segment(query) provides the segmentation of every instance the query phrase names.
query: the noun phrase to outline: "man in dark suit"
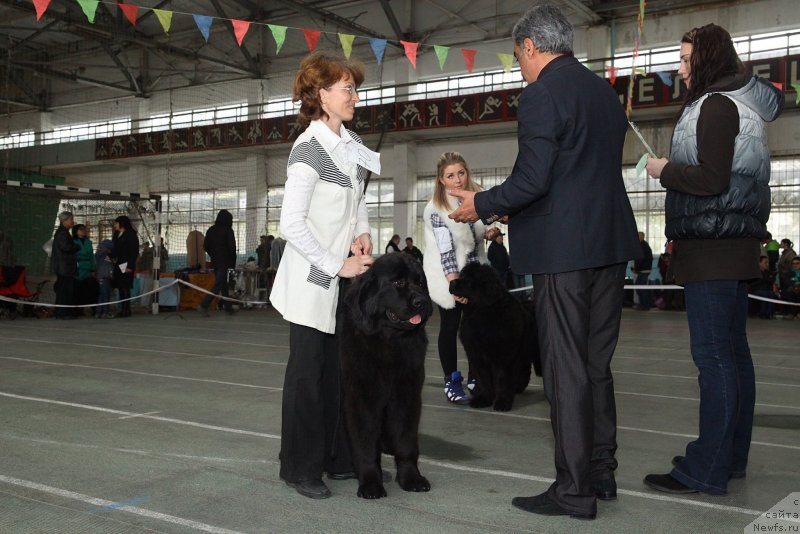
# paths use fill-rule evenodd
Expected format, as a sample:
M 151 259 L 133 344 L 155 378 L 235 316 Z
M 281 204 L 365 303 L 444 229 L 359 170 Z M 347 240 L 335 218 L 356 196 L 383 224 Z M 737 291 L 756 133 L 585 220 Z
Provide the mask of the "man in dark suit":
M 551 405 L 551 422 L 555 439 L 556 481 L 545 493 L 531 497 L 514 497 L 512 505 L 534 513 L 592 519 L 596 516 L 596 499 L 615 499 L 616 412 L 610 362 L 618 337 L 626 263 L 640 254 L 636 225 L 621 175 L 622 151 L 628 122 L 616 95 L 607 82 L 581 65 L 572 55 L 573 28 L 557 7 L 542 4 L 529 10 L 513 28 L 514 51 L 527 85 L 521 96 L 518 113 L 518 155 L 511 175 L 505 182 L 482 193 L 453 192 L 463 203 L 450 217 L 461 222 L 490 221 L 509 214 L 512 271 L 533 273 L 535 302 L 544 374 L 544 391 Z

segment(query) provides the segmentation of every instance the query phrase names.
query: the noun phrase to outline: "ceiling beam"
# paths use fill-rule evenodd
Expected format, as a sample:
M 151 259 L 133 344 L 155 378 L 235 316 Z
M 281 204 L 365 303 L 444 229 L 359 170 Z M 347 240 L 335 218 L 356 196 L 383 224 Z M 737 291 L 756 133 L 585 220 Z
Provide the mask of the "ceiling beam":
M 405 38 L 404 34 L 388 0 L 380 0 L 380 3 L 392 28 L 395 33 L 397 39 L 400 40 Z
M 128 81 L 132 90 L 139 96 L 144 96 L 143 92 L 138 83 L 129 66 L 124 64 L 119 57 L 120 51 L 114 51 L 107 42 L 102 42 L 101 45 L 112 60 L 118 67 Z
M 250 67 L 254 77 L 256 78 L 260 77 L 260 67 L 259 65 L 250 54 L 245 46 L 239 45 L 238 48 Z M 225 12 L 218 0 L 211 0 L 212 4 L 222 19 L 228 19 L 230 18 Z M 223 24 L 228 30 L 234 42 L 238 44 L 232 24 Z
M 38 73 L 40 75 L 50 78 L 61 79 L 112 90 L 128 94 L 136 94 L 136 91 L 129 88 L 121 86 L 95 79 L 57 70 L 49 67 L 18 64 L 14 64 L 14 67 L 22 70 L 26 70 Z
M 578 0 L 560 0 L 563 4 L 571 8 L 576 12 L 588 18 L 591 23 L 595 24 L 603 22 L 603 18 L 594 11 L 585 5 L 582 1 Z
M 32 102 L 31 106 L 43 111 L 46 110 L 46 102 L 42 93 L 36 93 L 23 77 L 18 73 L 15 67 L 9 68 L 7 74 L 10 81 L 20 89 Z

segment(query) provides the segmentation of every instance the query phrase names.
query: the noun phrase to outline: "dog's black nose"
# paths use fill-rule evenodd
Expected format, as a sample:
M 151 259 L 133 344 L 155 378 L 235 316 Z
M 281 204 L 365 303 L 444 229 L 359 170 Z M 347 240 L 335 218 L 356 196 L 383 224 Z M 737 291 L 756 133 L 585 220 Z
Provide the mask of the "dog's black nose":
M 421 309 L 425 307 L 426 300 L 423 296 L 419 295 L 414 295 L 416 296 L 412 297 L 411 304 L 414 309 Z

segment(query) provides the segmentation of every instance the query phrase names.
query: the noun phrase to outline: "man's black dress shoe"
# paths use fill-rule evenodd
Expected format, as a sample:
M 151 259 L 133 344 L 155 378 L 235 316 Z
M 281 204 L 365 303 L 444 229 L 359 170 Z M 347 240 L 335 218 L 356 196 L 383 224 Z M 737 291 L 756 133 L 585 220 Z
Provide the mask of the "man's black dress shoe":
M 601 500 L 613 500 L 617 498 L 617 485 L 614 477 L 609 478 L 597 481 L 591 484 L 591 487 L 594 492 L 596 497 Z
M 696 493 L 699 491 L 685 485 L 668 474 L 658 475 L 660 474 L 649 474 L 644 479 L 644 483 L 648 486 L 659 491 L 675 494 L 683 494 Z
M 358 478 L 357 474 L 353 471 L 347 471 L 349 472 L 332 473 L 328 473 L 327 476 L 329 479 L 338 481 L 345 480 L 356 479 Z M 392 481 L 392 474 L 386 471 L 382 471 L 382 480 L 384 483 Z
M 746 478 L 746 472 L 731 472 L 729 475 L 729 479 L 741 479 Z M 673 457 L 672 462 L 672 466 L 676 466 L 683 461 L 684 457 L 679 455 Z
M 592 520 L 596 518 L 596 513 L 584 514 L 576 513 L 565 509 L 549 498 L 547 492 L 538 495 L 529 497 L 514 497 L 512 500 L 512 505 L 524 511 L 541 515 L 552 516 L 567 515 L 573 518 L 585 520 Z
M 316 479 L 314 480 L 302 480 L 295 482 L 285 481 L 287 485 L 294 488 L 301 495 L 314 499 L 323 499 L 331 497 L 331 492 L 321 479 Z

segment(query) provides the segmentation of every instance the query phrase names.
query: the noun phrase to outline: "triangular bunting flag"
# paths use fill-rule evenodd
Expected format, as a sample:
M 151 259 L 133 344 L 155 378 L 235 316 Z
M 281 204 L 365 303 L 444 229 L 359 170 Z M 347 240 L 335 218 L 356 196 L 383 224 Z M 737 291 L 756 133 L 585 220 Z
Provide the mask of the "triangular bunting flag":
M 474 67 L 474 63 L 477 50 L 461 48 L 461 51 L 463 56 L 469 73 L 472 73 Z
M 208 42 L 210 35 L 210 28 L 213 21 L 212 17 L 203 15 L 193 14 L 193 17 L 198 28 L 203 36 L 206 43 Z
M 77 0 L 88 20 L 92 24 L 94 24 L 95 20 L 96 11 L 100 0 Z
M 506 73 L 510 73 L 513 65 L 514 58 L 513 54 L 502 53 L 498 53 L 497 55 L 500 61 L 503 66 L 503 68 Z
M 241 47 L 244 38 L 250 27 L 250 22 L 248 21 L 234 19 L 230 19 L 234 29 L 235 37 L 239 46 Z
M 313 53 L 316 47 L 316 45 L 321 33 L 320 31 L 316 30 L 302 29 L 309 48 L 309 52 Z
M 647 72 L 642 68 L 641 67 L 637 67 L 633 69 L 634 72 L 644 77 L 648 76 L 647 75 Z
M 161 25 L 164 30 L 164 32 L 168 34 L 170 29 L 173 13 L 172 11 L 163 10 L 159 9 L 153 9 L 153 11 L 161 24 Z
M 663 84 L 669 87 L 672 87 L 673 83 L 673 79 L 671 73 L 665 72 L 656 72 Z
M 413 68 L 416 69 L 417 51 L 419 43 L 404 41 L 401 40 L 400 42 L 403 46 L 405 51 L 406 56 L 412 65 Z
M 37 17 L 36 16 L 38 22 L 42 16 L 46 11 L 50 3 L 50 0 L 33 0 L 34 5 Z
M 797 105 L 800 105 L 800 84 L 791 84 L 794 89 L 796 93 L 796 97 L 795 101 Z
M 608 75 L 608 78 L 612 86 L 613 85 L 614 85 L 617 77 L 617 73 L 620 69 L 618 67 L 610 66 L 606 66 L 606 70 Z
M 267 24 L 275 40 L 277 48 L 276 55 L 279 53 L 285 41 L 287 27 L 278 25 Z
M 438 59 L 440 67 L 440 70 L 443 70 L 444 64 L 446 60 L 449 53 L 449 47 L 437 45 L 434 45 L 434 50 Z
M 776 88 L 782 91 L 784 87 L 782 83 L 778 82 L 771 82 Z
M 352 48 L 353 42 L 355 38 L 355 35 L 345 34 L 339 33 L 338 35 L 346 58 L 349 59 L 352 52 Z
M 126 4 L 121 2 L 116 5 L 123 11 L 125 16 L 133 26 L 136 26 L 136 23 L 138 15 L 139 6 L 137 5 Z
M 381 64 L 385 51 L 387 43 L 387 39 L 371 38 L 370 37 L 369 42 L 375 56 L 378 64 Z

